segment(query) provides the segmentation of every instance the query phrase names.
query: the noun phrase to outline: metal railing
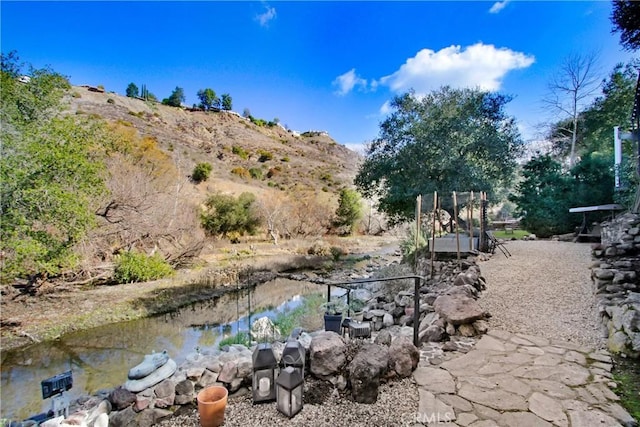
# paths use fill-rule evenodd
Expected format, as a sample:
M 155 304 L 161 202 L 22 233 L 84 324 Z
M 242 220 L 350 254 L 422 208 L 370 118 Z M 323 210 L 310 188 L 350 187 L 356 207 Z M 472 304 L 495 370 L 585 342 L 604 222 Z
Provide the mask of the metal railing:
M 413 275 L 408 276 L 404 276 L 370 279 L 364 279 L 347 282 L 327 283 L 327 303 L 330 303 L 331 299 L 331 287 L 337 287 L 347 290 L 347 303 L 348 309 L 347 316 L 350 316 L 350 292 L 356 289 L 350 285 L 354 285 L 366 283 L 383 282 L 395 280 L 414 279 L 414 302 L 413 325 L 413 344 L 419 348 L 418 330 L 419 326 L 420 310 L 420 303 L 419 292 L 423 278 L 421 276 Z

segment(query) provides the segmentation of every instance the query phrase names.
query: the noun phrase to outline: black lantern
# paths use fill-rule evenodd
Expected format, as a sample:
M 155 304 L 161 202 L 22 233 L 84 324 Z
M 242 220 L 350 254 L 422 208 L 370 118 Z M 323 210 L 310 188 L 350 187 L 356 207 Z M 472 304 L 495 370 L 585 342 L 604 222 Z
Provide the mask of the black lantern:
M 275 372 L 277 368 L 277 363 L 275 355 L 269 343 L 260 343 L 253 352 L 253 379 L 252 383 L 253 401 L 255 403 L 272 401 L 276 399 L 275 388 Z
M 297 370 L 302 378 L 304 378 L 305 360 L 306 352 L 304 347 L 299 341 L 295 340 L 291 340 L 286 342 L 283 352 L 280 366 L 284 368 L 290 366 Z
M 302 409 L 303 403 L 303 378 L 296 369 L 291 366 L 288 366 L 281 371 L 276 381 L 277 401 L 277 409 L 282 413 L 288 417 L 291 418 L 297 414 Z

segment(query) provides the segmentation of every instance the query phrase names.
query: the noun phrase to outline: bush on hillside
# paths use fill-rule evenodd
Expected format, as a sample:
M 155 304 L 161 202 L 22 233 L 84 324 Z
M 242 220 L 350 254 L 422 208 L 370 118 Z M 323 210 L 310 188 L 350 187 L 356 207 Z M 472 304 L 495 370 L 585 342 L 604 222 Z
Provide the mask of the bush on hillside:
M 164 259 L 157 254 L 149 256 L 143 253 L 132 251 L 127 251 L 119 254 L 116 258 L 116 265 L 114 273 L 114 279 L 119 283 L 143 282 L 167 277 L 173 274 L 174 270 Z
M 250 174 L 253 179 L 260 180 L 263 178 L 263 173 L 262 169 L 254 167 L 255 168 L 250 168 L 249 171 Z
M 192 173 L 192 178 L 197 184 L 208 179 L 212 170 L 212 165 L 207 162 L 202 163 L 198 163 L 195 167 Z
M 242 167 L 236 167 L 231 170 L 231 173 L 245 179 L 250 179 L 251 177 L 251 173 L 246 169 Z
M 248 158 L 249 154 L 246 150 L 239 146 L 234 145 L 232 148 L 232 153 L 237 155 L 241 158 L 245 160 Z

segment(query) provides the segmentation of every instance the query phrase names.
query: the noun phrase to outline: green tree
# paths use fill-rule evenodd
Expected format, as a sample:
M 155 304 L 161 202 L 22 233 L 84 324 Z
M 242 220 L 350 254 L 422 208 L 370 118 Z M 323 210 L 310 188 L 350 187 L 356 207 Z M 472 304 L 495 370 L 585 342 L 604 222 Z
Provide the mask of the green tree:
M 176 87 L 169 97 L 162 100 L 162 104 L 163 104 L 175 107 L 180 107 L 185 100 L 184 90 L 180 87 Z
M 214 90 L 209 88 L 205 88 L 207 89 L 202 89 L 197 92 L 198 99 L 200 100 L 200 107 L 207 111 L 211 110 L 213 108 L 218 108 L 220 101 L 216 94 Z
M 139 89 L 133 82 L 129 84 L 126 89 L 126 96 L 134 98 L 139 96 Z
M 506 115 L 504 108 L 510 98 L 499 94 L 486 92 L 475 89 L 457 89 L 443 87 L 420 98 L 410 93 L 397 97 L 390 103 L 394 110 L 388 118 L 381 123 L 379 137 L 372 142 L 366 151 L 365 159 L 358 172 L 355 183 L 365 197 L 379 199 L 379 210 L 386 213 L 393 224 L 413 217 L 416 195 L 437 192 L 449 194 L 453 191 L 487 191 L 490 195 L 500 185 L 509 181 L 513 174 L 516 164 L 516 159 L 521 152 L 522 144 L 514 119 Z M 452 205 L 444 203 L 443 208 L 452 211 Z
M 210 196 L 205 202 L 206 211 L 202 213 L 201 218 L 202 225 L 208 235 L 227 237 L 230 233 L 246 234 L 254 234 L 257 228 L 260 224 L 260 220 L 258 215 L 254 208 L 255 196 L 251 193 L 244 192 L 237 198 L 231 195 L 217 193 Z
M 613 148 L 612 139 L 614 126 L 620 126 L 622 131 L 628 130 L 630 125 L 630 113 L 633 109 L 635 94 L 635 89 L 638 77 L 637 67 L 640 66 L 640 62 L 633 61 L 625 65 L 617 64 L 608 77 L 602 83 L 602 92 L 583 113 L 584 152 L 588 153 L 595 152 L 612 152 Z M 632 155 L 632 144 L 626 144 L 627 154 Z
M 508 199 L 517 205 L 516 214 L 522 217 L 521 224 L 524 228 L 540 237 L 548 237 L 554 234 L 570 232 L 570 220 L 568 211 L 571 206 L 570 196 L 571 192 L 571 186 L 569 181 L 563 173 L 561 164 L 549 155 L 539 155 L 532 159 L 523 166 L 522 175 L 523 179 L 516 187 L 516 194 L 511 195 Z
M 230 95 L 228 94 L 222 94 L 221 99 L 221 106 L 223 110 L 228 111 L 232 110 L 232 99 Z
M 516 193 L 508 198 L 517 205 L 516 214 L 523 217 L 521 222 L 524 228 L 541 237 L 572 232 L 582 219 L 579 215 L 568 213 L 571 207 L 600 205 L 612 203 L 614 199 L 614 178 L 611 153 L 595 153 L 584 154 L 580 161 L 569 172 L 563 172 L 561 164 L 549 155 L 538 155 L 523 166 L 523 179 L 516 187 Z M 595 222 L 598 218 L 595 212 L 590 219 Z
M 2 127 L 0 153 L 0 206 L 0 247 L 4 256 L 2 281 L 33 275 L 51 275 L 74 265 L 74 247 L 94 224 L 95 201 L 105 190 L 103 178 L 104 166 L 99 148 L 102 141 L 108 140 L 109 135 L 103 124 L 92 119 L 73 116 L 53 117 L 55 112 L 61 110 L 61 99 L 70 86 L 66 79 L 49 69 L 29 69 L 29 83 L 21 83 L 13 77 L 12 72 L 21 72 L 21 66 L 7 63 L 16 60 L 3 55 L 0 115 Z
M 336 211 L 336 218 L 334 222 L 335 226 L 345 229 L 347 234 L 353 234 L 356 230 L 357 223 L 362 219 L 363 213 L 363 209 L 360 195 L 357 191 L 350 189 L 344 189 L 340 191 L 339 205 Z
M 633 0 L 613 0 L 613 10 L 611 18 L 613 25 L 613 33 L 620 32 L 620 43 L 627 51 L 634 51 L 640 48 L 640 2 Z

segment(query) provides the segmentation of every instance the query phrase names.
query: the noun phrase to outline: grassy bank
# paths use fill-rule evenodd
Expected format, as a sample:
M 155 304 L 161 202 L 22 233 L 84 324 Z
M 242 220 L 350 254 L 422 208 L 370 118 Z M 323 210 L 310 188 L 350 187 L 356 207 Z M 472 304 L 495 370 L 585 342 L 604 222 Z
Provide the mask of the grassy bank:
M 616 358 L 614 362 L 614 367 L 613 376 L 618 386 L 615 393 L 620 397 L 622 405 L 636 421 L 640 422 L 640 360 L 633 360 L 620 358 Z

